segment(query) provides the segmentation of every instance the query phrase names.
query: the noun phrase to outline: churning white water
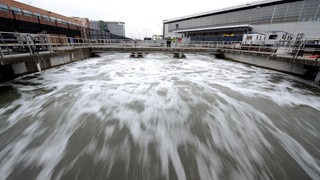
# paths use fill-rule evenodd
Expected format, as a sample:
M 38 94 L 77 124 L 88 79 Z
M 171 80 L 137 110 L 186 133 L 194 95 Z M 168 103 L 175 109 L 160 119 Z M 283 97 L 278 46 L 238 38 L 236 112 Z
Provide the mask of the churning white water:
M 187 59 L 172 59 L 169 55 L 159 54 L 149 54 L 143 59 L 130 59 L 128 54 L 105 54 L 100 58 L 92 58 L 23 77 L 0 85 L 0 179 L 92 179 L 96 180 L 105 179 L 151 180 L 171 179 L 185 180 L 232 179 L 320 179 L 320 88 L 296 77 L 237 63 L 217 59 L 213 56 L 197 55 L 187 55 Z

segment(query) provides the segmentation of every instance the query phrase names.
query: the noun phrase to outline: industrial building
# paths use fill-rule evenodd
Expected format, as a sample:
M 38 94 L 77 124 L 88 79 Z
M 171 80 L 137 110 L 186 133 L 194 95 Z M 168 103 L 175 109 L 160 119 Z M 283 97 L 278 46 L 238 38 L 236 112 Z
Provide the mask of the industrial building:
M 105 21 L 99 20 L 101 21 L 90 21 L 90 28 L 96 30 L 104 32 L 108 32 L 114 35 L 125 37 L 125 24 L 124 22 L 110 21 Z
M 15 1 L 11 0 L 0 0 L 0 31 L 5 32 L 33 33 L 35 34 L 40 33 L 45 33 L 56 36 L 64 37 L 83 38 L 106 39 L 128 39 L 124 37 L 124 27 L 121 34 L 113 34 L 109 32 L 101 31 L 90 28 L 89 18 L 69 17 L 53 12 L 33 6 Z M 113 31 L 114 27 L 109 24 L 109 29 Z
M 75 37 L 83 37 L 83 28 L 89 28 L 82 24 L 82 22 L 76 19 L 71 17 L 67 17 L 44 9 L 39 8 L 26 4 L 15 1 L 9 0 L 0 0 L 0 31 L 11 32 L 36 33 L 45 32 L 49 34 L 62 36 Z
M 266 33 L 270 31 L 282 31 L 290 33 L 295 37 L 303 35 L 303 38 L 308 39 L 320 39 L 320 0 L 264 0 L 238 6 L 217 10 L 165 20 L 163 22 L 163 33 L 164 37 L 172 36 L 176 36 L 188 38 L 192 41 L 241 41 L 244 33 Z

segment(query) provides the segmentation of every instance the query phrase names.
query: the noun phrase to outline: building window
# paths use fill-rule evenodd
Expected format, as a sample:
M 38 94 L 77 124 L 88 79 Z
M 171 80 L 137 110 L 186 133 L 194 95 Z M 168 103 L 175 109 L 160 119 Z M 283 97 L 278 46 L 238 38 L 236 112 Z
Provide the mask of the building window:
M 32 12 L 28 10 L 23 10 L 24 17 L 25 16 L 32 17 Z
M 18 14 L 22 15 L 22 12 L 20 8 L 14 7 L 10 7 L 12 11 L 16 14 Z
M 179 29 L 179 24 L 177 24 L 175 25 L 176 29 Z
M 49 16 L 45 15 L 42 15 L 43 19 L 49 21 L 50 21 Z
M 40 13 L 33 12 L 35 13 L 33 13 L 35 18 L 38 18 L 39 17 L 40 19 L 41 15 Z
M 270 35 L 269 38 L 270 40 L 274 40 L 277 39 L 278 35 Z
M 55 22 L 56 20 L 56 18 L 54 17 L 50 17 L 50 21 Z
M 4 4 L 0 4 L 0 11 L 9 12 L 9 10 L 8 6 Z
M 58 18 L 57 17 L 57 22 L 62 24 L 62 20 Z

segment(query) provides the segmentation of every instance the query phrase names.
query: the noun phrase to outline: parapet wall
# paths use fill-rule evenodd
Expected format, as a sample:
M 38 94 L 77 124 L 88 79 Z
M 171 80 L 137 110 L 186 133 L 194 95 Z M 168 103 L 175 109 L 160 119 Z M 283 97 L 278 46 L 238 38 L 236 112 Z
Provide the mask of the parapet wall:
M 16 56 L 4 59 L 0 61 L 1 64 L 0 69 L 0 82 L 6 81 L 14 78 L 18 76 L 32 73 L 41 71 L 42 70 L 69 63 L 76 61 L 85 59 L 91 56 L 91 52 L 89 48 L 84 48 L 82 49 L 66 50 L 55 53 L 47 53 L 34 55 Z
M 290 74 L 301 76 L 307 79 L 316 81 L 316 83 L 319 83 L 320 74 L 320 70 L 319 68 L 320 62 L 315 60 L 311 60 L 300 58 L 293 59 L 291 55 L 291 57 L 272 56 L 273 55 L 260 54 L 241 52 L 224 52 L 223 55 L 225 59 L 252 65 L 260 67 L 278 71 Z

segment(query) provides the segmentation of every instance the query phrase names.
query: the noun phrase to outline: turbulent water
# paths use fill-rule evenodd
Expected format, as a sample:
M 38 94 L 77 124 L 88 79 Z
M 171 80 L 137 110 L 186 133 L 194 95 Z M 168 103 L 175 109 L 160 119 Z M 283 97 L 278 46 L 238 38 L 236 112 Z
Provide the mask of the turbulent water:
M 202 55 L 187 55 L 187 59 L 173 59 L 167 54 L 149 54 L 143 59 L 130 59 L 128 54 L 105 54 L 99 58 L 92 58 L 25 76 L 10 82 L 0 84 L 0 179 L 87 179 L 98 180 L 102 179 L 127 180 L 174 180 L 245 179 L 320 179 L 320 87 L 311 83 L 289 75 Z

